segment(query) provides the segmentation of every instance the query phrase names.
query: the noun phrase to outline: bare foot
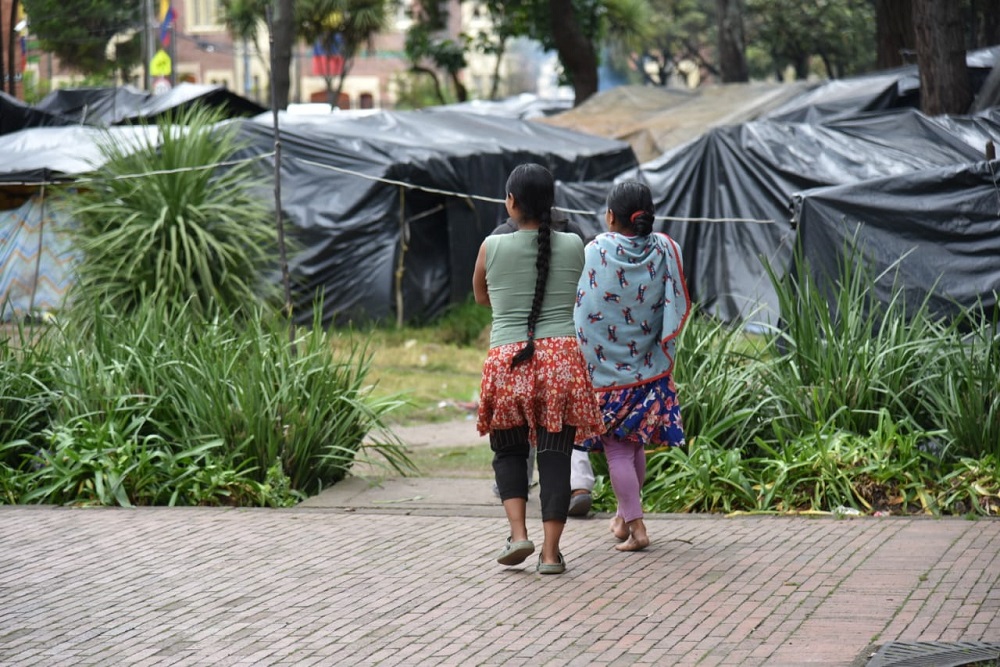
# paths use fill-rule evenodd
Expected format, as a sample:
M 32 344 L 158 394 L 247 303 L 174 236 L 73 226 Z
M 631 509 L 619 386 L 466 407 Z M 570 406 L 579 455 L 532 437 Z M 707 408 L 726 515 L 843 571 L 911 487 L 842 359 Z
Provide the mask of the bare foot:
M 649 546 L 650 542 L 643 520 L 640 518 L 629 522 L 626 526 L 628 533 L 627 539 L 621 544 L 615 547 L 617 550 L 625 552 L 630 551 L 639 551 L 644 549 Z
M 620 516 L 616 516 L 612 518 L 610 525 L 610 530 L 615 537 L 620 541 L 624 541 L 628 539 L 630 535 L 630 532 L 628 526 Z
M 638 538 L 634 535 L 630 535 L 627 540 L 620 544 L 615 546 L 615 549 L 622 552 L 629 552 L 642 550 L 649 546 L 650 542 L 648 537 Z

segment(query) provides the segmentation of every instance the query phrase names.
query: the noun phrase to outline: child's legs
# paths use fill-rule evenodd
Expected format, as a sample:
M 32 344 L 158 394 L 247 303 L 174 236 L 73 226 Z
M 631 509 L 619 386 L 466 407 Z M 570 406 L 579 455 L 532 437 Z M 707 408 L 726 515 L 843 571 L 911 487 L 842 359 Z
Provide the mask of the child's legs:
M 603 442 L 612 486 L 618 502 L 618 514 L 626 523 L 643 517 L 640 496 L 645 474 L 645 460 L 642 445 L 624 442 L 605 435 Z M 637 459 L 637 450 L 642 459 L 641 470 Z

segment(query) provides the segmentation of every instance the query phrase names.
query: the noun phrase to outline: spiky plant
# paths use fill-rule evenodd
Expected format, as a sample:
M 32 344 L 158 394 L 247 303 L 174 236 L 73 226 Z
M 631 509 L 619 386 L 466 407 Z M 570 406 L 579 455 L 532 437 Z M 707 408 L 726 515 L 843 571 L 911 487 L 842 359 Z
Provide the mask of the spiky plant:
M 71 301 L 76 306 L 75 315 L 84 319 L 92 315 L 94 303 L 109 305 L 118 313 L 131 314 L 142 301 L 162 305 L 168 313 L 186 312 L 204 318 L 218 312 L 235 312 L 246 305 L 272 298 L 273 289 L 263 285 L 260 277 L 273 254 L 275 234 L 270 227 L 268 210 L 248 162 L 214 167 L 229 160 L 238 147 L 234 126 L 222 123 L 220 113 L 196 107 L 162 119 L 154 131 L 126 135 L 109 131 L 101 146 L 105 162 L 91 181 L 66 200 L 76 225 L 74 237 L 82 256 Z

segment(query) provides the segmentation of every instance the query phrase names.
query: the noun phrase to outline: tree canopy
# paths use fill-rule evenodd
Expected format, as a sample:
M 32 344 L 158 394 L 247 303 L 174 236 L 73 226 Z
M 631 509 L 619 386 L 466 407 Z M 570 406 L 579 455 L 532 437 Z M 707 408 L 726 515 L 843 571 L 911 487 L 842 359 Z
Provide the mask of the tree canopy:
M 41 48 L 54 54 L 67 66 L 86 74 L 106 74 L 117 68 L 123 68 L 139 62 L 139 50 L 134 48 L 123 48 L 110 60 L 106 54 L 108 45 L 112 38 L 127 31 L 138 31 L 142 25 L 142 6 L 140 0 L 21 0 L 23 7 L 30 18 L 31 32 L 38 38 Z M 132 38 L 137 41 L 140 36 L 136 35 Z

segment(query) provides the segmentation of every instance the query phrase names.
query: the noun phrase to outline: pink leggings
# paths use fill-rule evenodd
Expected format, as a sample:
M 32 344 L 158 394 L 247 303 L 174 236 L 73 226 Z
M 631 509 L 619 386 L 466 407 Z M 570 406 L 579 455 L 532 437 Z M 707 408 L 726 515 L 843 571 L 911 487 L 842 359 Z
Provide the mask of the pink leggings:
M 640 496 L 646 472 L 646 461 L 644 447 L 640 444 L 625 442 L 606 436 L 602 439 L 607 460 L 610 478 L 613 490 L 618 501 L 617 515 L 627 522 L 643 517 Z

